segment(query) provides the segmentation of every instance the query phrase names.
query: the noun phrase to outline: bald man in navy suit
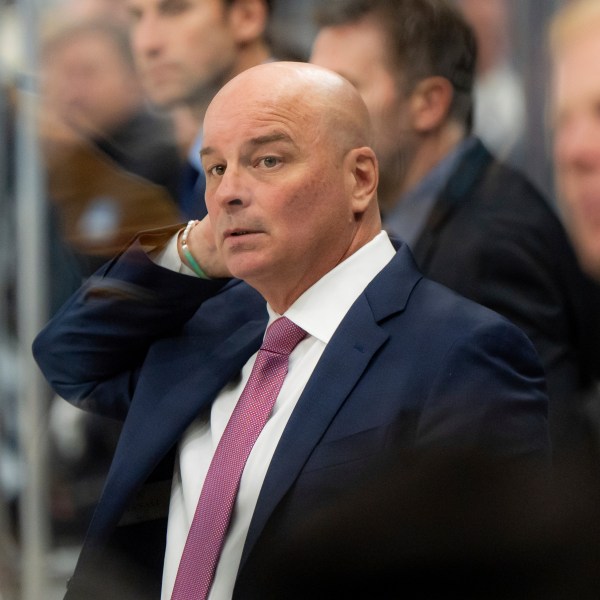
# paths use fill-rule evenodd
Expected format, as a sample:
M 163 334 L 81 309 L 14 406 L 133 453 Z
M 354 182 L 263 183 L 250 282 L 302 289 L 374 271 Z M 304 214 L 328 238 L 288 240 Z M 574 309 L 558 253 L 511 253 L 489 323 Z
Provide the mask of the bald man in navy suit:
M 185 227 L 147 232 L 85 284 L 43 330 L 34 343 L 34 355 L 56 392 L 80 407 L 124 419 L 123 432 L 66 598 L 170 598 L 179 561 L 203 481 L 219 438 L 247 380 L 268 323 L 285 316 L 308 333 L 291 354 L 287 375 L 271 414 L 245 465 L 234 510 L 208 598 L 260 598 L 254 557 L 270 552 L 270 531 L 286 537 L 308 512 L 358 486 L 380 460 L 399 450 L 440 449 L 471 450 L 510 460 L 548 459 L 547 400 L 543 371 L 529 339 L 505 318 L 421 276 L 407 247 L 382 231 L 377 198 L 378 168 L 367 109 L 353 86 L 331 71 L 308 64 L 276 62 L 251 68 L 227 83 L 213 100 L 206 114 L 202 161 L 207 180 L 208 217 Z

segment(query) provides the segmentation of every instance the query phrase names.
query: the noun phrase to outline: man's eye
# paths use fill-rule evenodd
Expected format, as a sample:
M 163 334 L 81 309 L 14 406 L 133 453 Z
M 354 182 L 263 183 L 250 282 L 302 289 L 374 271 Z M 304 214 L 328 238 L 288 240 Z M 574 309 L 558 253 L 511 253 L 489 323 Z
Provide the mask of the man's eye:
M 264 167 L 268 168 L 272 168 L 278 165 L 282 161 L 276 157 L 272 156 L 268 156 L 263 158 L 259 161 L 259 166 L 261 163 Z
M 222 176 L 225 172 L 225 167 L 222 165 L 215 165 L 208 170 L 209 173 L 214 176 Z

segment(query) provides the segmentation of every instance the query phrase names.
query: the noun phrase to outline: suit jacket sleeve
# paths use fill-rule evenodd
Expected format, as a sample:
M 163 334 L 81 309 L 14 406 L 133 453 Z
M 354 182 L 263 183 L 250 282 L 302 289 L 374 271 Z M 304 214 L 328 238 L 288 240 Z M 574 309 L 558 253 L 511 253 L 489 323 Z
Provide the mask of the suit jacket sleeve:
M 34 356 L 47 380 L 59 395 L 79 406 L 109 417 L 124 418 L 130 403 L 139 369 L 149 347 L 156 339 L 174 334 L 181 329 L 204 301 L 218 293 L 229 280 L 205 280 L 177 273 L 156 265 L 146 254 L 142 238 L 138 238 L 126 251 L 102 268 L 83 285 L 64 305 L 36 338 L 33 345 Z M 170 236 L 175 229 L 170 229 L 165 232 Z

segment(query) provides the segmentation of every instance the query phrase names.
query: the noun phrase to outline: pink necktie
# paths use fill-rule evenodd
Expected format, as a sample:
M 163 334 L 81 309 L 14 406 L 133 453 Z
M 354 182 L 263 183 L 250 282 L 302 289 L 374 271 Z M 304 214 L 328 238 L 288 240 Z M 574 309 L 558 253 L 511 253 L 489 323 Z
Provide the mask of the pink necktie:
M 203 600 L 208 596 L 231 516 L 244 466 L 255 442 L 269 417 L 287 372 L 289 355 L 298 343 L 306 336 L 306 332 L 283 316 L 273 322 L 268 328 L 248 381 L 235 407 L 218 445 L 206 476 L 205 480 L 181 559 L 171 600 Z

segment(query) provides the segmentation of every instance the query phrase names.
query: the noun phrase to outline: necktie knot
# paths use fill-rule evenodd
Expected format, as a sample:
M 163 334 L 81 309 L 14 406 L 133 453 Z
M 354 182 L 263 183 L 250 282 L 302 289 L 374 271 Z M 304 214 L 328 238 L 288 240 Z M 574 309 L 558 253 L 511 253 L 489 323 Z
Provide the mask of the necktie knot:
M 281 317 L 273 322 L 267 329 L 261 348 L 261 350 L 280 354 L 289 355 L 301 340 L 307 335 L 305 331 L 286 317 Z

